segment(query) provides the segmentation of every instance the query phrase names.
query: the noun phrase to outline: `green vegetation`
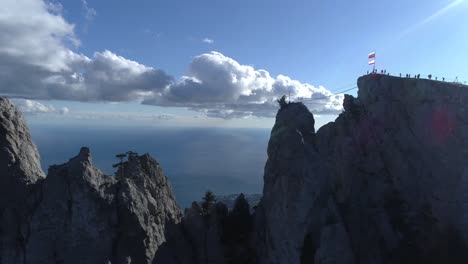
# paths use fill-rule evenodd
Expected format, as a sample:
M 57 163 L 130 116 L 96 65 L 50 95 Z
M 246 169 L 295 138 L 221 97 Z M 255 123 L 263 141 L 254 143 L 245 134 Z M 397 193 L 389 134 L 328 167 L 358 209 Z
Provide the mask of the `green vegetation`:
M 253 218 L 250 212 L 250 206 L 244 195 L 240 194 L 236 200 L 233 209 L 228 214 L 223 223 L 223 230 L 222 241 L 225 247 L 225 253 L 228 264 L 234 264 L 243 263 L 247 264 L 256 263 L 255 255 L 255 251 L 250 243 L 253 230 Z
M 204 216 L 208 216 L 209 214 L 209 212 L 212 207 L 216 202 L 216 200 L 215 196 L 213 192 L 209 190 L 208 189 L 205 193 L 204 197 L 201 199 L 203 199 L 202 206 L 202 213 Z
M 116 175 L 122 177 L 124 176 L 124 169 L 125 165 L 128 161 L 129 160 L 131 160 L 137 157 L 138 155 L 138 153 L 132 151 L 128 151 L 125 153 L 120 153 L 115 156 L 120 161 L 117 163 L 112 165 L 113 168 L 117 168 L 117 174 L 121 174 L 120 175 Z M 127 160 L 124 160 L 126 159 L 127 157 Z

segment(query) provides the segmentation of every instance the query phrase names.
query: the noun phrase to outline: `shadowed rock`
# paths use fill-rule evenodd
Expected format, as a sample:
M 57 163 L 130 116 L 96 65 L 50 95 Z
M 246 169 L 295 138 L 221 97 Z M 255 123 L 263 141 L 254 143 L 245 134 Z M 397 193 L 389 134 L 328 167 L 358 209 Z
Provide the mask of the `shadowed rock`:
M 127 263 L 130 259 L 132 263 L 152 263 L 160 245 L 166 242 L 168 233 L 167 226 L 176 226 L 181 221 L 182 215 L 176 204 L 169 184 L 158 163 L 147 154 L 133 157 L 124 165 L 125 175 L 117 179 L 106 175 L 94 167 L 89 149 L 83 147 L 79 154 L 63 165 L 53 166 L 49 169 L 49 175 L 43 184 L 43 199 L 31 222 L 31 236 L 27 245 L 27 257 L 35 263 L 105 263 L 109 261 L 113 263 Z
M 257 251 L 261 263 L 298 263 L 307 260 L 317 263 L 441 263 L 450 260 L 456 263 L 467 263 L 468 217 L 467 213 L 468 194 L 468 89 L 460 85 L 417 79 L 404 79 L 388 76 L 368 75 L 358 79 L 358 98 L 346 95 L 343 105 L 345 110 L 335 121 L 323 126 L 314 136 L 312 115 L 302 104 L 292 104 L 278 113 L 269 144 L 263 195 L 256 217 Z M 311 141 L 304 137 L 304 133 L 310 135 Z
M 35 146 L 32 142 L 28 128 L 22 114 L 13 106 L 9 100 L 0 97 L 0 263 L 24 263 L 25 243 L 30 234 L 28 226 L 30 218 L 39 199 L 37 190 L 40 188 L 40 183 L 45 177 L 40 165 L 39 155 Z

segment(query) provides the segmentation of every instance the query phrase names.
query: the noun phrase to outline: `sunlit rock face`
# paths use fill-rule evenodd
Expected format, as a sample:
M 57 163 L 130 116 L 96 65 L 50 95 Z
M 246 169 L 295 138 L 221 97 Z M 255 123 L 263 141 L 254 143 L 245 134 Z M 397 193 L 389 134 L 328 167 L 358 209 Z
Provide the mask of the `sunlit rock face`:
M 344 102 L 344 111 L 335 121 L 324 126 L 315 134 L 312 114 L 302 104 L 290 104 L 278 112 L 276 123 L 271 134 L 265 171 L 264 197 L 257 211 L 257 236 L 259 260 L 263 263 L 440 263 L 450 261 L 466 261 L 466 243 L 468 239 L 467 203 L 468 199 L 468 87 L 457 84 L 418 79 L 400 78 L 373 74 L 358 78 L 358 97 L 346 96 Z
M 24 251 L 25 241 L 29 235 L 28 222 L 34 208 L 39 199 L 37 190 L 40 188 L 41 182 L 45 177 L 40 165 L 39 155 L 35 146 L 32 142 L 28 128 L 22 114 L 13 106 L 9 100 L 0 97 L 0 263 L 23 263 L 24 259 Z
M 182 218 L 182 214 L 176 203 L 170 186 L 157 161 L 146 154 L 141 156 L 135 155 L 129 156 L 128 161 L 121 165 L 116 177 L 104 175 L 100 170 L 94 167 L 89 149 L 83 147 L 79 154 L 64 164 L 51 167 L 41 190 L 42 199 L 32 217 L 29 228 L 31 233 L 26 244 L 26 258 L 30 263 L 152 263 L 158 257 L 169 263 L 178 257 L 168 251 L 172 246 L 170 240 L 174 240 L 174 235 L 179 235 L 176 229 Z
M 47 178 L 40 168 L 39 155 L 31 139 L 28 128 L 20 112 L 6 98 L 0 98 L 0 263 L 10 264 L 47 263 L 192 263 L 191 249 L 183 234 L 181 226 L 182 213 L 175 200 L 171 187 L 158 162 L 147 154 L 139 156 L 135 153 L 129 154 L 125 161 L 120 164 L 116 177 L 105 175 L 93 165 L 91 154 L 89 148 L 82 148 L 77 156 L 62 165 L 50 166 Z

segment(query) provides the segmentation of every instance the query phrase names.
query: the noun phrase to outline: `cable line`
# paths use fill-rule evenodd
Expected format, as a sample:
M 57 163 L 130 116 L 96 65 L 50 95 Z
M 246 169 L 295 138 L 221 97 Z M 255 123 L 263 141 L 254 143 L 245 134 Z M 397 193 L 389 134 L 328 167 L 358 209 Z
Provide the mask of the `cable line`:
M 300 101 L 314 101 L 324 99 L 340 94 L 345 93 L 345 92 L 353 90 L 359 88 L 356 86 L 352 87 L 354 88 L 347 89 L 331 95 L 321 97 L 317 98 L 303 99 Z

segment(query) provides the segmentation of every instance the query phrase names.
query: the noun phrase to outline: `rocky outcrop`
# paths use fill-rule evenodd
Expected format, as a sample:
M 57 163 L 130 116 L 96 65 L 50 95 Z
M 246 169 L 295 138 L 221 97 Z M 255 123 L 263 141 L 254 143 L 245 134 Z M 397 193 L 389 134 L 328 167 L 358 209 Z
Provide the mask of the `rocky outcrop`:
M 3 175 L 0 179 L 0 193 L 1 197 L 0 202 L 0 206 L 10 205 L 15 204 L 26 196 L 31 186 L 38 181 L 45 177 L 40 166 L 39 156 L 37 150 L 30 137 L 30 133 L 22 114 L 11 104 L 9 100 L 0 97 L 0 146 L 2 146 L 0 150 L 0 175 Z
M 358 78 L 359 97 L 345 96 L 344 111 L 335 121 L 324 126 L 315 134 L 312 114 L 300 103 L 289 104 L 278 113 L 268 148 L 268 160 L 265 169 L 264 196 L 257 211 L 257 235 L 258 253 L 261 263 L 463 263 L 468 260 L 466 253 L 468 236 L 467 208 L 468 200 L 468 115 L 467 110 L 468 88 L 457 84 L 417 79 L 401 78 L 372 74 Z
M 347 238 L 346 234 L 342 234 L 343 228 L 340 228 L 341 221 L 332 195 L 330 191 L 329 175 L 317 149 L 316 142 L 313 116 L 302 103 L 291 103 L 278 112 L 275 125 L 272 130 L 268 150 L 268 159 L 265 169 L 263 198 L 257 210 L 257 234 L 259 238 L 258 248 L 260 263 L 298 263 L 301 258 L 301 251 L 306 235 L 313 234 L 312 243 L 316 245 L 320 244 L 321 237 L 331 239 L 338 234 L 346 242 Z M 322 230 L 329 225 L 330 230 L 328 235 L 321 235 Z M 318 248 L 312 248 L 313 252 Z
M 40 168 L 39 157 L 22 116 L 7 99 L 0 98 L 0 260 L 0 264 L 51 263 L 192 263 L 192 249 L 186 241 L 181 224 L 183 214 L 176 203 L 171 187 L 158 162 L 147 154 L 139 156 L 134 153 L 128 153 L 128 159 L 120 163 L 116 177 L 105 175 L 98 169 L 94 167 L 89 148 L 82 148 L 78 155 L 64 164 L 51 166 L 46 178 Z
M 153 263 L 156 253 L 161 245 L 169 249 L 168 236 L 174 235 L 173 229 L 181 222 L 182 214 L 176 204 L 169 184 L 158 163 L 147 154 L 141 156 L 133 155 L 121 165 L 119 178 L 105 175 L 93 165 L 89 149 L 83 147 L 78 155 L 65 164 L 51 167 L 42 188 L 42 200 L 33 216 L 30 224 L 31 236 L 27 242 L 26 253 L 28 263 Z M 164 255 L 168 263 L 178 256 L 166 253 Z
M 21 113 L 12 105 L 10 101 L 4 98 L 0 98 L 0 263 L 23 263 L 24 259 L 25 246 L 25 242 L 30 234 L 28 226 L 29 221 L 36 204 L 39 198 L 37 190 L 45 176 L 40 166 L 39 157 L 37 150 L 31 139 L 28 127 Z
M 78 155 L 65 164 L 50 167 L 47 179 L 43 183 L 41 191 L 42 199 L 32 218 L 30 225 L 31 234 L 27 242 L 26 251 L 26 263 L 105 263 L 112 260 L 112 243 L 115 239 L 116 234 L 115 229 L 117 225 L 117 215 L 114 203 L 115 188 L 111 188 L 115 185 L 115 179 L 105 175 L 93 166 L 92 159 L 88 148 L 82 148 Z

